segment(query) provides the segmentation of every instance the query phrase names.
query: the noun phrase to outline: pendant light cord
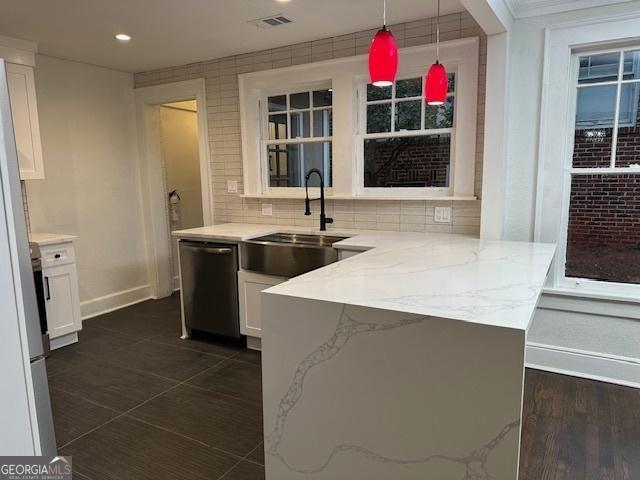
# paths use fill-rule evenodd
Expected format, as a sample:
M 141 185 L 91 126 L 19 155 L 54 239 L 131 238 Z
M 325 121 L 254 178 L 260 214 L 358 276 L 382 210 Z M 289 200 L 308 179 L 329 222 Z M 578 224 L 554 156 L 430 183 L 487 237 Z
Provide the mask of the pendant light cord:
M 386 12 L 387 14 L 387 4 L 386 0 L 383 0 L 383 26 L 386 27 L 387 21 Z
M 439 60 L 439 53 L 440 31 L 440 0 L 438 0 L 437 3 L 437 16 L 436 37 L 436 58 L 438 62 Z

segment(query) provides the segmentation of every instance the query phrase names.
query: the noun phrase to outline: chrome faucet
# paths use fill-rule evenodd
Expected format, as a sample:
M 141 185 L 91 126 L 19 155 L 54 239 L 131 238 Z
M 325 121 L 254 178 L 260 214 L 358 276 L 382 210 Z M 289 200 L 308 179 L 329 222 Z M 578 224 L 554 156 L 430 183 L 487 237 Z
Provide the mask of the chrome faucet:
M 305 176 L 305 192 L 306 196 L 305 201 L 305 215 L 311 215 L 310 202 L 313 201 L 320 200 L 321 205 L 320 222 L 320 231 L 326 231 L 326 223 L 333 223 L 333 218 L 326 217 L 325 212 L 324 183 L 321 171 L 316 168 L 311 168 Z M 319 176 L 320 182 L 320 198 L 311 199 L 309 198 L 308 189 L 308 183 L 310 178 L 313 173 L 315 173 Z

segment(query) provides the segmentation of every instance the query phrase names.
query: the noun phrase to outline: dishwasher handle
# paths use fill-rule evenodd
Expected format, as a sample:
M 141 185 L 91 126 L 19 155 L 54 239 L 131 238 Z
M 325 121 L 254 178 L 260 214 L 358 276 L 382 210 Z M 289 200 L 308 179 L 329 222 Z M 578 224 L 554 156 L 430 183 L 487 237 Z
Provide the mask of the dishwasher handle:
M 200 246 L 196 246 L 192 244 L 185 243 L 181 243 L 181 248 L 187 249 L 195 252 L 222 255 L 228 254 L 233 252 L 232 248 L 226 247 L 214 247 Z

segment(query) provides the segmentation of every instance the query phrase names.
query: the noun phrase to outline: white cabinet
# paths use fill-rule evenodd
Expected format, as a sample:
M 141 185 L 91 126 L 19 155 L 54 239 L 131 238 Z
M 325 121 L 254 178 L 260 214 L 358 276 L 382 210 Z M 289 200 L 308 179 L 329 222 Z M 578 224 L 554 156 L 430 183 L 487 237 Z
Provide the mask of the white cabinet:
M 260 338 L 261 336 L 262 313 L 261 302 L 261 292 L 265 289 L 278 284 L 285 282 L 288 278 L 267 275 L 244 271 L 238 271 L 240 326 L 241 333 L 248 336 Z
M 340 249 L 338 252 L 338 258 L 339 260 L 343 260 L 359 254 L 363 252 L 359 250 L 352 250 Z
M 43 268 L 44 291 L 46 302 L 46 311 L 49 334 L 51 339 L 53 339 L 74 333 L 82 329 L 77 275 L 73 249 L 73 245 L 70 241 L 65 243 L 40 246 Z
M 11 110 L 21 178 L 23 180 L 44 179 L 44 170 L 36 98 L 34 70 L 31 66 L 7 63 L 6 68 Z

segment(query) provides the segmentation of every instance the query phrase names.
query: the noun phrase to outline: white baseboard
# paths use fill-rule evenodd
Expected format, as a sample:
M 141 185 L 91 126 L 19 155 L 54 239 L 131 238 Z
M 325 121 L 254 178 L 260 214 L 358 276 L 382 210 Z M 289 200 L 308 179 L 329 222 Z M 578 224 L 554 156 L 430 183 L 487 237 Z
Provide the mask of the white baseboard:
M 253 350 L 261 351 L 261 339 L 256 337 L 247 336 L 247 348 Z
M 637 388 L 640 388 L 640 359 L 610 355 L 587 351 L 528 342 L 526 348 L 526 366 L 531 368 L 611 383 Z
M 86 301 L 81 303 L 81 316 L 83 320 L 114 311 L 152 298 L 150 285 L 143 285 Z
M 77 331 L 72 333 L 51 339 L 50 340 L 50 349 L 55 350 L 72 344 L 78 342 L 78 335 Z

